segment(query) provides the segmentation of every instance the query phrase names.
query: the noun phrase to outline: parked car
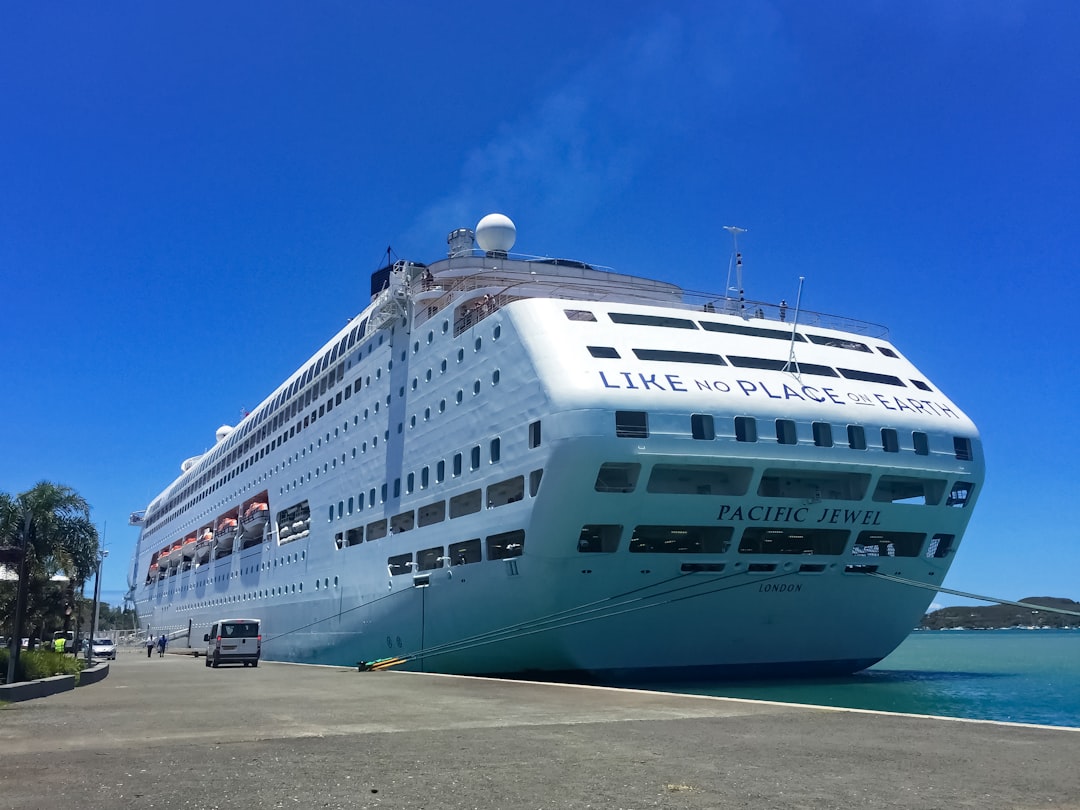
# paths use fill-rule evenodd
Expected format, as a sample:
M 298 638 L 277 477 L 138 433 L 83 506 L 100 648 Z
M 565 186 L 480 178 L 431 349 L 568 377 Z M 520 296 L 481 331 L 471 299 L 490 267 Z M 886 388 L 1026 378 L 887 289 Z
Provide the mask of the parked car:
M 117 653 L 117 648 L 115 644 L 112 640 L 104 638 L 91 640 L 91 658 L 99 658 L 115 660 Z

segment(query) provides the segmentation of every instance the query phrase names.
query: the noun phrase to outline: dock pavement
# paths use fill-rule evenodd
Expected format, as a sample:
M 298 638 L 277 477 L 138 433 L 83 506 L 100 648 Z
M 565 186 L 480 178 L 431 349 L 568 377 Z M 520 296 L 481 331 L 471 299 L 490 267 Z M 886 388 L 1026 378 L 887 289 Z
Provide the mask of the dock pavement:
M 175 654 L 158 658 L 125 648 L 103 682 L 50 697 L 0 707 L 0 809 L 63 808 L 125 810 L 137 808 L 468 808 L 612 808 L 616 810 L 704 808 L 1080 808 L 1080 730 L 954 720 L 661 693 L 434 675 L 262 663 L 258 668 L 205 668 L 203 660 Z

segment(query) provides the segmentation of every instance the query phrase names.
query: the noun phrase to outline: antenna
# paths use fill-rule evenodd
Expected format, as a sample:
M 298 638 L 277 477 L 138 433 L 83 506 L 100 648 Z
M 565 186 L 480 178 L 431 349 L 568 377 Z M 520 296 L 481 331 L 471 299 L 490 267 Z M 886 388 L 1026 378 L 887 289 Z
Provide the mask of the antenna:
M 744 311 L 744 293 L 742 277 L 742 257 L 739 251 L 737 242 L 739 233 L 747 233 L 746 229 L 736 226 L 723 226 L 723 228 L 731 233 L 733 240 L 733 253 L 732 258 L 729 262 L 729 267 L 725 293 L 730 301 L 732 291 L 737 291 L 740 311 Z M 731 278 L 732 269 L 735 269 L 737 288 L 731 288 Z
M 796 329 L 801 305 L 801 298 L 805 277 L 800 276 L 795 309 L 792 325 L 792 332 L 789 350 L 789 358 L 782 370 L 793 374 L 798 378 L 800 371 L 796 358 L 795 353 Z M 780 318 L 783 320 L 783 313 Z

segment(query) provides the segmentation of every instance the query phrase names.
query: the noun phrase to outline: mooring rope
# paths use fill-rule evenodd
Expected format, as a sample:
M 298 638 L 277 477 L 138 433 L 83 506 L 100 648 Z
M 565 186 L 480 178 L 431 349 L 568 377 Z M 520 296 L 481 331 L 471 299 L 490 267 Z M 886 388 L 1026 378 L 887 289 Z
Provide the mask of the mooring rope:
M 993 603 L 1031 609 L 1036 611 L 1056 613 L 1071 616 L 1080 617 L 1080 612 L 1059 608 L 1018 601 L 1013 601 L 994 597 L 986 596 L 945 588 L 941 586 L 921 582 L 879 572 L 863 572 L 867 575 L 903 584 L 935 591 L 941 593 Z

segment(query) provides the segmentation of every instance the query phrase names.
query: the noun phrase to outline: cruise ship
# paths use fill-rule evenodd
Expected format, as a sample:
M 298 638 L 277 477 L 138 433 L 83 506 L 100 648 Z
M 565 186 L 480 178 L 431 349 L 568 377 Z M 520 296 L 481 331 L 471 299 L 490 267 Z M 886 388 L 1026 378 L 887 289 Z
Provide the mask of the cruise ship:
M 743 298 L 740 255 L 726 293 L 710 296 L 581 261 L 513 254 L 517 228 L 504 214 L 488 214 L 474 227 L 451 231 L 446 256 L 431 263 L 394 261 L 373 274 L 369 303 L 235 427 L 222 426 L 210 451 L 183 462 L 181 475 L 131 519 L 140 530 L 129 593 L 144 631 L 198 642 L 216 619 L 260 618 L 264 659 L 454 673 L 638 681 L 850 673 L 887 656 L 919 622 L 958 549 L 985 474 L 980 438 L 972 421 L 873 324 Z

